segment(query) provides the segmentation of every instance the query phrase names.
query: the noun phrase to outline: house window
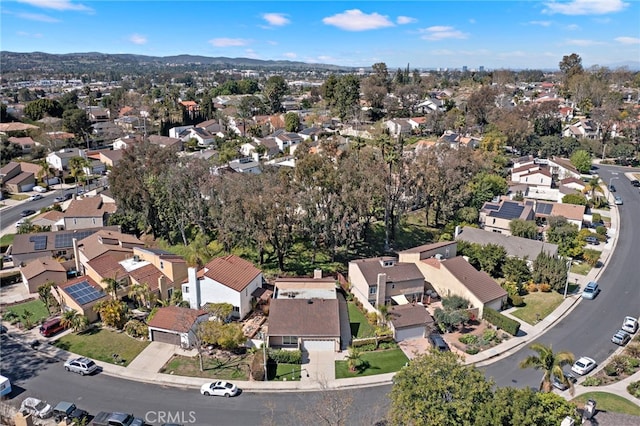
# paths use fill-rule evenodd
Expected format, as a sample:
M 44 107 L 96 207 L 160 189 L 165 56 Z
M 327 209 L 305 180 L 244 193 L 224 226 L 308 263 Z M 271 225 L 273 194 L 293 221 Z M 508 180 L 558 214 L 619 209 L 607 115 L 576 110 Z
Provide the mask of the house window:
M 75 218 L 72 220 L 74 221 L 74 225 L 78 224 L 77 223 L 77 219 Z
M 95 226 L 96 222 L 95 218 L 92 218 L 92 222 Z
M 283 345 L 297 345 L 298 341 L 298 338 L 295 336 L 284 336 L 283 335 L 282 340 Z
M 234 313 L 238 313 L 240 312 L 240 308 L 236 306 L 233 307 L 233 311 Z
M 184 288 L 184 293 L 187 294 L 189 293 L 189 288 L 190 287 L 186 286 Z
M 373 286 L 369 288 L 369 294 L 376 294 L 377 292 L 377 287 Z
M 395 284 L 392 284 L 391 287 L 393 290 L 395 288 Z
M 163 261 L 161 261 L 160 264 L 160 269 L 164 269 L 163 268 L 164 264 L 163 266 Z

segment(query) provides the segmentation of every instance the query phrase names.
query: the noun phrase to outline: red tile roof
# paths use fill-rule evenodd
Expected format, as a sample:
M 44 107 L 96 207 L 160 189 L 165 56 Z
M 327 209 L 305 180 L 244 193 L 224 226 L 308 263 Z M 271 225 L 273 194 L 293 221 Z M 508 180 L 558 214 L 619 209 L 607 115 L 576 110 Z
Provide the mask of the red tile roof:
M 197 310 L 176 306 L 160 307 L 148 324 L 149 327 L 180 332 L 184 333 L 188 332 L 199 317 L 203 315 L 207 315 L 207 312 L 203 310 Z
M 261 273 L 260 269 L 256 268 L 252 263 L 237 256 L 233 255 L 223 256 L 212 260 L 202 269 L 197 273 L 199 277 L 205 276 L 222 284 L 234 290 L 239 292 L 243 290 Z

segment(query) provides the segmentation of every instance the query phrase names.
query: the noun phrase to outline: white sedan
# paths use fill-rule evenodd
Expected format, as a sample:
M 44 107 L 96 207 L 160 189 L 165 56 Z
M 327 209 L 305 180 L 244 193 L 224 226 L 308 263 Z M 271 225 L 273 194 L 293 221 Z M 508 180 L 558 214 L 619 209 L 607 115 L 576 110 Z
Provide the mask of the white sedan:
M 634 334 L 638 329 L 638 321 L 635 317 L 627 316 L 626 316 L 623 321 L 622 330 L 623 330 L 631 334 Z
M 575 362 L 571 368 L 572 371 L 580 375 L 586 375 L 596 367 L 596 361 L 588 357 L 581 357 Z
M 22 403 L 20 407 L 20 411 L 29 413 L 36 417 L 44 419 L 52 415 L 53 410 L 51 406 L 44 401 L 33 397 L 27 397 Z
M 217 381 L 204 384 L 200 390 L 201 394 L 208 396 L 222 396 L 226 397 L 235 396 L 240 392 L 236 385 L 225 381 Z
M 34 201 L 39 200 L 43 198 L 43 196 L 39 194 L 33 194 L 35 195 L 31 195 L 28 199 L 28 201 Z

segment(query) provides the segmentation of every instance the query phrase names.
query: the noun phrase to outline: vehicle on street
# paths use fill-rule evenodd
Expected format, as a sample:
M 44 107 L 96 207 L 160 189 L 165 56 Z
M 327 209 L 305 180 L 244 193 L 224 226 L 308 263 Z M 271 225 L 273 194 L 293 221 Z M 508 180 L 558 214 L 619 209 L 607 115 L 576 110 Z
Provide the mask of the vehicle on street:
M 67 425 L 71 423 L 78 424 L 87 424 L 82 422 L 88 422 L 89 414 L 87 411 L 77 408 L 75 404 L 70 402 L 61 401 L 54 407 L 53 412 L 53 416 L 54 420 L 58 423 L 65 421 Z
M 220 396 L 229 397 L 238 395 L 239 391 L 236 385 L 229 382 L 223 381 L 218 381 L 214 382 L 206 383 L 202 385 L 200 391 L 202 395 L 209 396 Z
M 631 337 L 628 333 L 623 330 L 619 330 L 612 336 L 611 341 L 614 343 L 618 345 L 623 346 L 627 344 L 630 341 Z
M 66 193 L 68 194 L 65 194 L 55 197 L 54 201 L 57 202 L 63 202 L 68 200 L 72 198 L 72 194 L 70 193 Z
M 436 348 L 441 351 L 446 351 L 450 350 L 449 346 L 448 345 L 442 337 L 441 335 L 433 333 L 429 335 L 429 340 L 433 347 Z
M 64 367 L 66 371 L 77 373 L 83 376 L 85 375 L 89 375 L 96 371 L 98 368 L 97 364 L 92 360 L 83 356 L 78 358 L 68 360 L 64 363 Z
M 622 330 L 628 333 L 633 334 L 637 331 L 639 326 L 638 321 L 639 320 L 634 317 L 630 316 L 626 316 L 623 321 L 622 328 Z
M 60 317 L 55 317 L 45 321 L 41 326 L 39 330 L 41 335 L 45 337 L 50 337 L 64 330 L 66 328 L 62 324 Z
M 43 196 L 39 194 L 34 194 L 28 198 L 28 201 L 34 201 L 39 200 L 43 198 Z
M 33 191 L 40 193 L 46 193 L 47 191 L 48 190 L 44 187 L 40 186 L 35 186 L 34 188 L 33 186 Z
M 595 282 L 592 281 L 587 284 L 582 293 L 582 298 L 587 299 L 593 299 L 599 294 L 600 290 L 599 285 Z
M 555 388 L 561 391 L 563 391 L 569 388 L 570 387 L 568 383 L 567 382 L 570 382 L 574 384 L 577 382 L 577 378 L 572 374 L 569 372 L 563 372 L 566 379 L 567 379 L 565 383 L 558 378 L 559 377 L 553 376 L 552 385 Z
M 36 213 L 35 210 L 29 209 L 25 209 L 27 210 L 23 210 L 20 215 L 22 216 L 20 217 L 26 217 L 32 215 Z
M 141 419 L 133 416 L 134 415 L 121 412 L 100 412 L 95 415 L 92 421 L 92 425 L 97 426 L 144 426 L 145 422 Z
M 636 187 L 640 187 L 640 181 L 636 180 L 631 180 L 631 182 L 632 186 Z
M 53 410 L 51 406 L 44 401 L 34 397 L 28 397 L 21 403 L 20 410 L 21 412 L 25 412 L 42 419 L 47 418 L 51 416 Z
M 582 375 L 586 375 L 596 367 L 596 362 L 592 359 L 588 357 L 581 357 L 572 365 L 571 370 L 577 374 Z
M 619 196 L 615 196 L 614 200 L 614 204 L 617 205 L 623 205 L 623 199 Z
M 600 243 L 596 236 L 588 236 L 584 239 L 586 243 L 594 245 L 599 245 Z
M 610 188 L 610 192 L 616 192 L 616 189 L 614 185 L 610 185 L 609 190 Z

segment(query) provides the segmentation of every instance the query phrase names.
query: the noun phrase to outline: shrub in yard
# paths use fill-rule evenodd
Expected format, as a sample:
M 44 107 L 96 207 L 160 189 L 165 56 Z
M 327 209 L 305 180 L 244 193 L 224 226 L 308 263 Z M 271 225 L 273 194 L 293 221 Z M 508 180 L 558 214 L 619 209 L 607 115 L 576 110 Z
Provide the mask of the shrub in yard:
M 2 319 L 9 322 L 10 324 L 14 325 L 21 320 L 19 316 L 16 312 L 12 311 L 7 311 L 2 315 Z
M 605 374 L 608 376 L 616 376 L 618 375 L 618 371 L 616 367 L 617 366 L 611 365 L 613 364 L 609 364 L 604 367 Z
M 517 307 L 522 306 L 524 303 L 524 299 L 522 296 L 515 294 L 511 296 L 509 296 L 510 302 L 511 305 Z
M 625 353 L 629 356 L 633 358 L 640 358 L 640 343 L 634 341 L 629 343 L 625 349 Z
M 254 381 L 263 381 L 265 377 L 264 376 L 264 358 L 263 351 L 257 351 L 253 356 L 251 364 L 251 375 Z
M 377 324 L 378 316 L 376 312 L 369 312 L 366 314 L 367 320 L 371 325 L 375 325 Z
M 398 347 L 398 345 L 396 342 L 392 341 L 390 342 L 386 342 L 382 343 L 379 345 L 379 349 L 385 350 L 390 349 L 394 349 Z
M 124 329 L 126 333 L 132 337 L 137 338 L 148 338 L 148 329 L 147 325 L 143 322 L 135 319 L 131 319 L 125 324 Z
M 302 364 L 302 352 L 299 350 L 292 350 L 272 349 L 268 349 L 268 358 L 273 361 L 277 363 L 298 364 Z
M 602 380 L 596 377 L 592 376 L 588 377 L 582 382 L 583 387 L 584 386 L 600 386 L 602 382 Z
M 478 342 L 478 336 L 469 334 L 468 335 L 464 335 L 460 337 L 459 336 L 459 341 L 464 344 L 467 345 L 472 345 Z
M 637 398 L 640 398 L 640 381 L 630 383 L 627 387 L 627 391 L 632 395 Z
M 359 350 L 362 352 L 374 351 L 376 350 L 376 346 L 375 343 L 368 343 L 370 344 L 360 345 L 362 346 L 357 346 L 358 350 Z
M 486 341 L 486 342 L 490 342 L 494 340 L 495 339 L 497 335 L 496 331 L 491 329 L 488 329 L 483 332 L 482 339 Z
M 517 321 L 507 317 L 501 314 L 495 310 L 490 308 L 484 308 L 484 319 L 492 324 L 498 328 L 502 329 L 508 333 L 515 336 L 518 332 L 521 324 Z
M 596 229 L 596 233 L 601 236 L 606 236 L 607 232 L 607 228 L 604 226 L 597 226 Z
M 541 292 L 550 292 L 552 288 L 550 287 L 552 286 L 546 283 L 543 283 L 539 285 L 539 288 Z
M 466 348 L 465 352 L 468 354 L 473 355 L 478 354 L 480 350 L 476 347 L 475 346 L 471 346 L 467 348 Z
M 531 282 L 527 284 L 526 288 L 527 292 L 531 293 L 539 291 L 538 290 L 538 285 L 535 283 Z
M 600 213 L 593 213 L 592 216 L 592 222 L 596 223 L 601 222 L 602 222 L 602 218 Z

